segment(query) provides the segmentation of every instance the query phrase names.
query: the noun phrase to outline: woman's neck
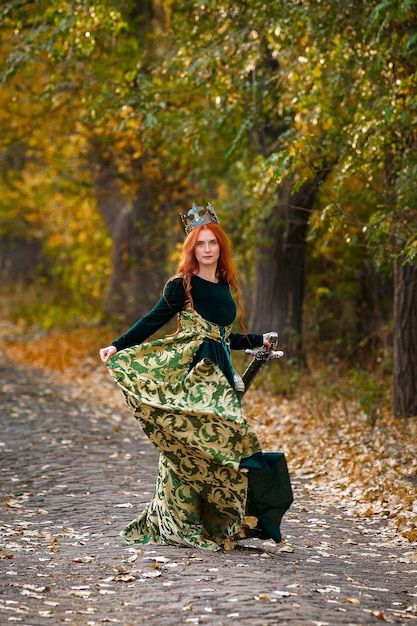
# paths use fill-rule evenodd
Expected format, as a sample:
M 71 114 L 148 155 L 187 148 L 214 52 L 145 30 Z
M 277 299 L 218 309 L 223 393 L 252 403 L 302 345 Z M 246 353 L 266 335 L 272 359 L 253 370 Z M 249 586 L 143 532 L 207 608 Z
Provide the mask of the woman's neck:
M 218 278 L 216 272 L 217 267 L 212 270 L 213 269 L 205 268 L 199 268 L 199 269 L 196 273 L 197 276 L 201 278 L 210 282 L 216 283 L 218 282 Z

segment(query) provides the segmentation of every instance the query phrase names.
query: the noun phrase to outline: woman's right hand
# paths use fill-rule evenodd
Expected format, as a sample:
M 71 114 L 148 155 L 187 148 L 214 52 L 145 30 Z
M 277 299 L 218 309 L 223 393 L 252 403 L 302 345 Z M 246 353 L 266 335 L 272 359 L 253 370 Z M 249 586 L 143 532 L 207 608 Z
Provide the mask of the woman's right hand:
M 100 356 L 101 360 L 105 363 L 106 362 L 117 352 L 117 348 L 113 345 L 110 345 L 110 346 L 100 349 Z

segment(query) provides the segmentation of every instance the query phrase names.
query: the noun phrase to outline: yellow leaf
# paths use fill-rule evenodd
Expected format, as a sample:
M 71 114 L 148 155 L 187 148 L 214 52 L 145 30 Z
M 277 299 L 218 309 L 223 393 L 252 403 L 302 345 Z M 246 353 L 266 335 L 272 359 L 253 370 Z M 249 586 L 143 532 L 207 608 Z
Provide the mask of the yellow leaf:
M 256 528 L 256 527 L 258 523 L 258 518 L 257 518 L 253 516 L 246 516 L 244 519 L 244 525 L 251 529 Z
M 355 598 L 344 598 L 343 601 L 345 603 L 351 603 L 355 605 L 360 605 L 361 603 L 361 601 L 359 599 Z
M 382 621 L 386 621 L 386 619 L 382 612 L 378 611 L 370 611 L 370 615 L 371 615 Z
M 80 590 L 71 590 L 67 593 L 76 597 L 87 597 L 91 596 L 92 592 L 87 590 L 82 589 Z
M 294 548 L 291 546 L 287 544 L 286 544 L 281 547 L 280 547 L 278 551 L 281 552 L 292 553 L 294 552 Z
M 5 500 L 7 506 L 11 508 L 22 508 L 22 504 L 20 504 L 18 500 L 11 498 L 7 498 L 6 501 Z
M 224 549 L 227 550 L 234 550 L 235 544 L 232 537 L 227 537 L 224 543 Z
M 131 574 L 122 574 L 124 575 L 119 575 L 112 578 L 112 580 L 114 580 L 120 582 L 131 582 L 136 580 L 135 576 Z

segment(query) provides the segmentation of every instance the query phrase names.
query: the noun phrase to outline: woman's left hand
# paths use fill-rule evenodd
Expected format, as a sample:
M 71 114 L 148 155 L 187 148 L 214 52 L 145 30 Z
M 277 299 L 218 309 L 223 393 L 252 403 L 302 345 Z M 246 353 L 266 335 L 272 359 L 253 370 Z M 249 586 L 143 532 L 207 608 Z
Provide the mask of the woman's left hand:
M 266 333 L 264 334 L 263 335 L 263 345 L 269 349 L 271 349 L 271 345 L 269 340 L 270 338 L 270 333 Z

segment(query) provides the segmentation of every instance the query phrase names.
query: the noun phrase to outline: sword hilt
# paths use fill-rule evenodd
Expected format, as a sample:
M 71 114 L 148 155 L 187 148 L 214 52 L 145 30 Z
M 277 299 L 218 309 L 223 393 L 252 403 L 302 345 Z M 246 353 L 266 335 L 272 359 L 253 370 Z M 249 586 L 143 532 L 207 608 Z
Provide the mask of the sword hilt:
M 246 369 L 242 376 L 244 387 L 242 394 L 243 395 L 251 384 L 256 376 L 263 368 L 270 359 L 275 358 L 279 358 L 283 356 L 284 352 L 280 350 L 274 350 L 273 348 L 277 346 L 278 340 L 278 333 L 274 331 L 270 332 L 269 342 L 272 348 L 268 348 L 264 345 L 258 349 L 246 349 L 246 353 L 252 355 L 253 359 Z
M 284 352 L 274 350 L 274 348 L 278 343 L 278 333 L 275 331 L 271 331 L 270 334 L 269 341 L 271 345 L 271 348 L 267 348 L 266 346 L 256 349 L 246 349 L 245 352 L 250 355 L 254 356 L 258 360 L 263 361 L 267 361 L 272 358 L 279 358 L 283 356 Z

